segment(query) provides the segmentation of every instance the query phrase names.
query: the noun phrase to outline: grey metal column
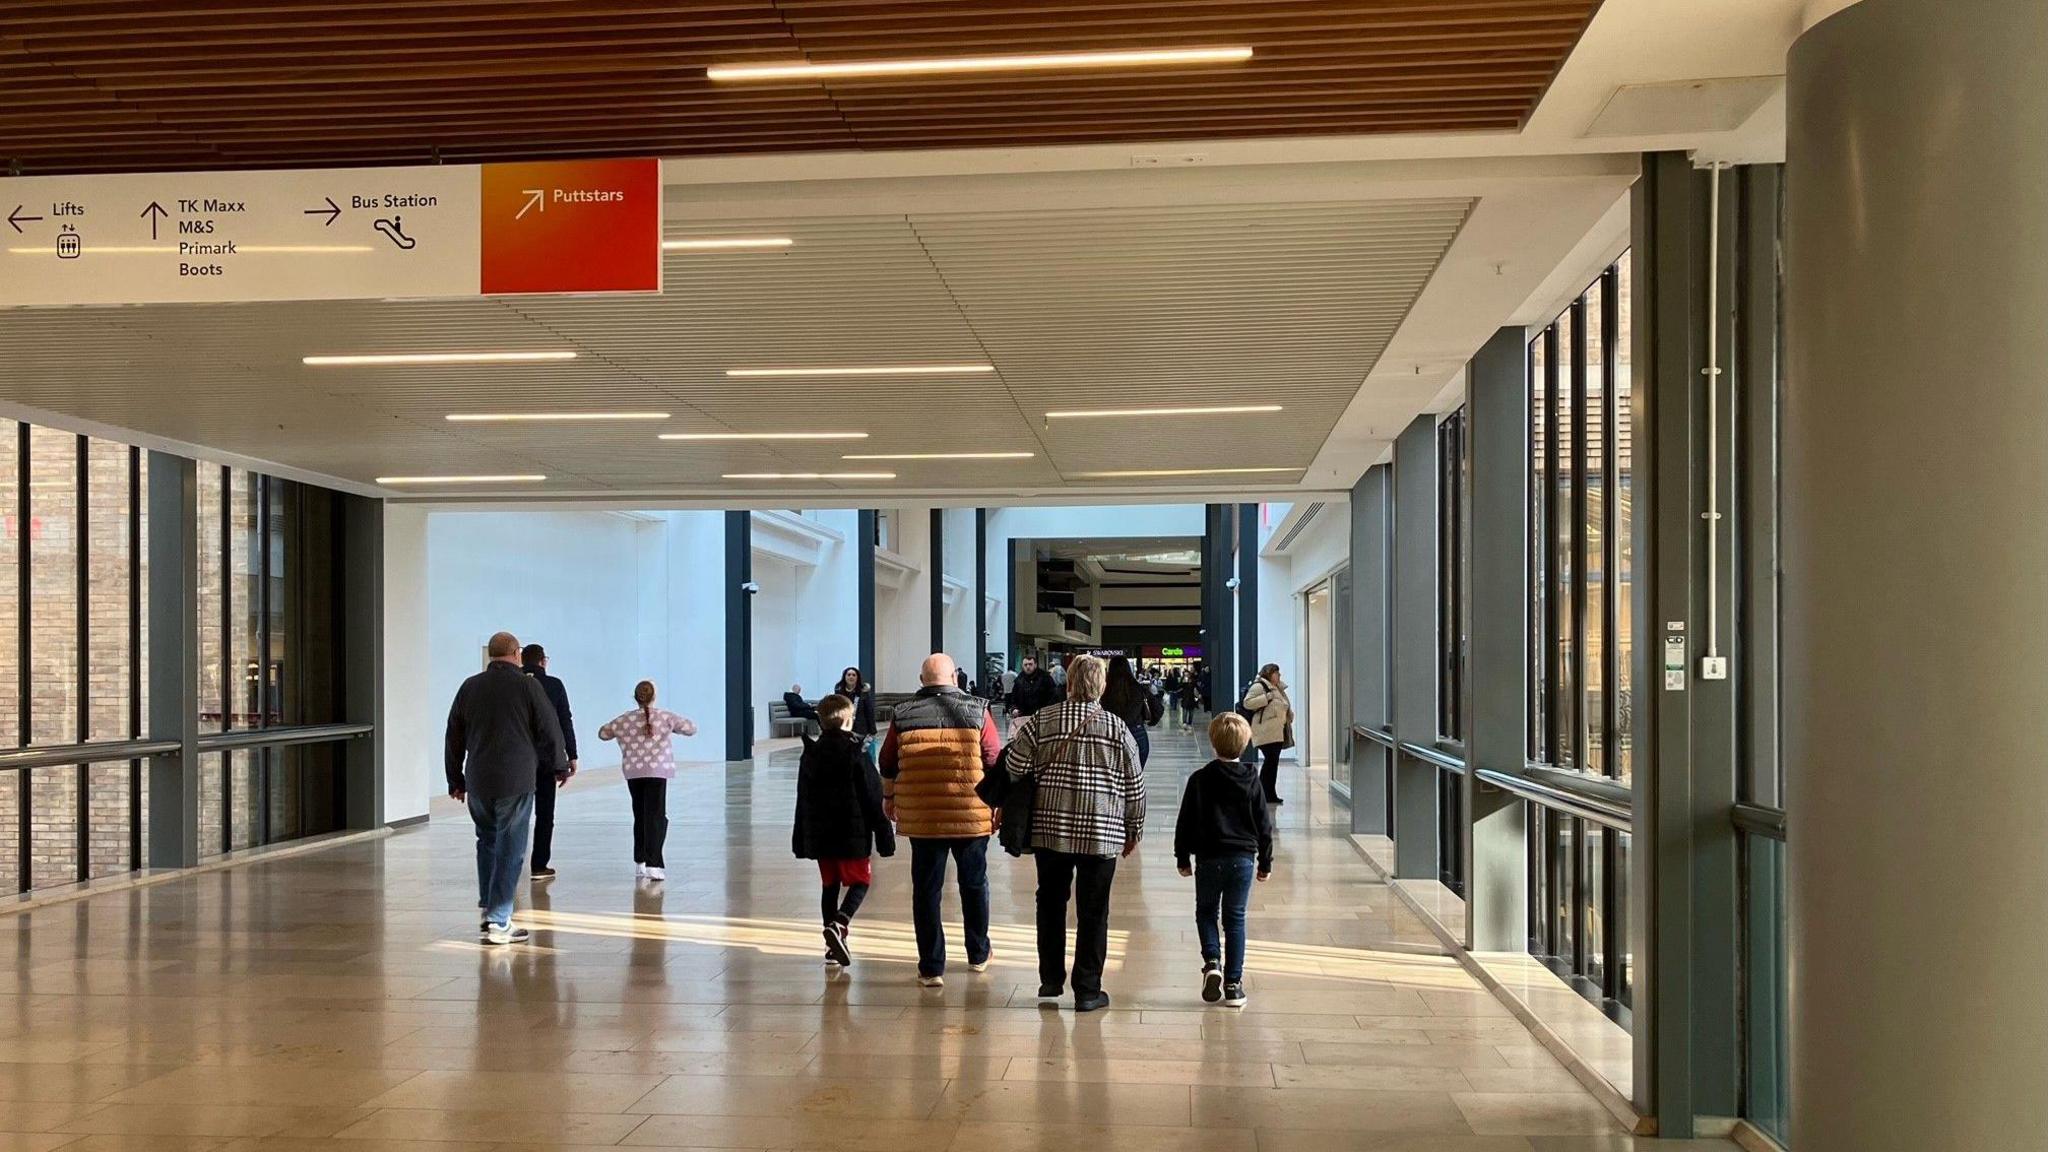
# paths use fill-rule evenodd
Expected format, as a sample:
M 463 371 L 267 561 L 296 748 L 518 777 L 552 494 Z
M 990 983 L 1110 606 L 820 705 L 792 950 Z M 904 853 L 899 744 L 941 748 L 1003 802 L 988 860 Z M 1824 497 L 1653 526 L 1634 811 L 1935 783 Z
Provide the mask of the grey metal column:
M 375 730 L 369 739 L 346 741 L 340 748 L 345 773 L 345 826 L 359 831 L 384 825 L 384 760 L 386 753 L 383 714 L 382 642 L 384 614 L 383 557 L 384 501 L 361 496 L 336 494 L 342 539 L 339 579 L 343 610 L 338 641 L 344 660 L 342 722 L 375 724 Z
M 1390 465 L 1368 468 L 1351 493 L 1351 567 L 1353 578 L 1354 721 L 1360 727 L 1378 731 L 1391 723 L 1390 634 L 1391 561 L 1390 548 Z M 1378 743 L 1357 743 L 1352 764 L 1352 831 L 1357 834 L 1392 836 L 1387 820 L 1387 753 Z
M 944 616 L 945 612 L 944 597 L 945 588 L 944 573 L 944 509 L 936 507 L 930 509 L 929 524 L 930 626 L 930 651 L 936 653 L 945 651 Z
M 1438 530 L 1439 498 L 1436 416 L 1426 413 L 1413 420 L 1396 441 L 1394 466 L 1394 579 L 1392 667 L 1393 726 L 1398 740 L 1433 746 L 1438 735 Z M 1438 878 L 1440 822 L 1437 768 L 1397 754 L 1395 758 L 1394 831 L 1397 878 Z
M 1217 712 L 1228 711 L 1237 701 L 1243 685 L 1235 683 L 1235 628 L 1231 589 L 1226 586 L 1235 573 L 1233 552 L 1234 520 L 1230 504 L 1205 505 L 1205 525 L 1203 567 L 1204 660 L 1208 669 L 1212 708 Z
M 1259 618 L 1259 530 L 1260 504 L 1253 502 L 1237 505 L 1237 576 L 1240 582 L 1235 597 L 1238 606 L 1237 681 L 1240 685 L 1249 684 L 1263 663 L 1260 647 Z M 1283 675 L 1306 684 L 1305 669 L 1289 669 Z
M 875 558 L 878 523 L 877 512 L 872 509 L 860 509 L 857 514 L 857 624 L 858 628 L 857 661 L 864 681 L 873 685 L 876 672 L 876 580 Z
M 149 813 L 147 859 L 151 868 L 193 867 L 199 862 L 199 764 L 197 748 L 199 633 L 198 616 L 198 547 L 196 469 L 192 460 L 153 451 L 148 454 L 148 614 L 149 731 L 151 739 L 178 739 L 182 746 L 180 753 L 156 757 L 149 762 Z
M 1526 331 L 1520 327 L 1502 329 L 1477 352 L 1467 372 L 1470 531 L 1466 752 L 1468 767 L 1519 773 L 1525 764 L 1528 738 L 1527 585 L 1530 539 L 1529 510 L 1531 402 Z M 1522 951 L 1528 943 L 1528 883 L 1525 803 L 1468 775 L 1463 786 L 1472 824 L 1467 849 L 1467 930 L 1469 947 L 1479 951 Z
M 1630 894 L 1637 988 L 1635 1057 L 1638 1104 L 1655 1116 L 1662 1136 L 1690 1138 L 1698 1117 L 1734 1116 L 1740 1105 L 1738 845 L 1730 818 L 1739 766 L 1734 681 L 1703 679 L 1700 662 L 1708 637 L 1706 574 L 1710 551 L 1719 574 L 1716 594 L 1719 640 L 1724 656 L 1739 650 L 1732 589 L 1737 579 L 1729 526 L 1741 360 L 1734 317 L 1741 224 L 1737 174 L 1723 175 L 1719 312 L 1721 364 L 1718 440 L 1720 522 L 1705 521 L 1708 449 L 1705 356 L 1710 178 L 1679 153 L 1647 156 L 1633 207 L 1635 272 L 1631 497 L 1635 516 L 1633 721 L 1636 882 Z
M 746 586 L 751 583 L 751 512 L 742 510 L 725 513 L 725 546 L 724 569 L 726 650 L 725 677 L 726 761 L 738 761 L 751 759 L 753 742 L 751 593 Z
M 986 616 L 987 584 L 987 508 L 977 507 L 975 511 L 974 572 L 972 611 L 975 646 L 973 678 L 988 691 L 988 630 Z
M 1787 403 L 1784 427 L 1784 704 L 1792 961 L 1792 1146 L 1806 1152 L 2048 1147 L 2048 1014 L 2041 1011 L 2042 910 L 2048 906 L 2048 795 L 2041 764 L 2048 741 L 2048 613 L 2048 392 L 2041 375 L 2048 358 L 2048 87 L 2040 81 L 2048 8 L 2038 0 L 1868 0 L 1819 24 L 1793 46 L 1788 93 Z

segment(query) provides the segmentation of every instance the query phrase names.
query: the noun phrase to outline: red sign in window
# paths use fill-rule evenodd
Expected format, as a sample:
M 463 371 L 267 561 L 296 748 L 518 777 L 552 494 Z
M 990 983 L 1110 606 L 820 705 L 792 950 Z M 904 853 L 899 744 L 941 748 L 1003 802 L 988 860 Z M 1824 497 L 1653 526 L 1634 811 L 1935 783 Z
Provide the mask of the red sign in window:
M 662 186 L 658 159 L 629 159 L 488 164 L 481 168 L 481 287 L 484 294 L 658 292 L 661 288 Z

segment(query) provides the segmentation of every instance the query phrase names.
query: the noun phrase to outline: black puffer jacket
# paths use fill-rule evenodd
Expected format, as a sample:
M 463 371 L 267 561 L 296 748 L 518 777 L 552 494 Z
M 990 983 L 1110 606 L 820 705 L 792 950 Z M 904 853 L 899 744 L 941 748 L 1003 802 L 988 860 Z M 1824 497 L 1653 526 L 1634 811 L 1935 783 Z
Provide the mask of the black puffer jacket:
M 862 859 L 874 852 L 887 858 L 895 853 L 895 833 L 883 810 L 882 788 L 878 770 L 865 750 L 863 738 L 845 730 L 829 730 L 814 741 L 806 736 L 799 768 L 792 846 L 794 856 L 807 859 Z

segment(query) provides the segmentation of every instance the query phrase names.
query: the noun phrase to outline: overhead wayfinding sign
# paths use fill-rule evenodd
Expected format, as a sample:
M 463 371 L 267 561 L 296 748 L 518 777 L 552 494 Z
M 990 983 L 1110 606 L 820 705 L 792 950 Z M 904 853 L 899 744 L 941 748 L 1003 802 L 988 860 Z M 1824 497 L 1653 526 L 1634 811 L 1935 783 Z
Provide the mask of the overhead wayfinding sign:
M 658 161 L 649 159 L 419 167 L 20 178 L 0 179 L 0 307 L 200 302 L 457 297 L 512 293 L 656 292 L 660 291 L 661 191 Z

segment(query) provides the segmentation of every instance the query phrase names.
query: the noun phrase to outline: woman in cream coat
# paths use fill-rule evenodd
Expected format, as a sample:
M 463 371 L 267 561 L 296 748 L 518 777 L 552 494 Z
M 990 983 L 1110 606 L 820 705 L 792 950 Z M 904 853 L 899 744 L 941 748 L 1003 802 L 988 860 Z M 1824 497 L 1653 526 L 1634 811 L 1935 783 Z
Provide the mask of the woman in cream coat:
M 1271 804 L 1284 803 L 1277 793 L 1277 773 L 1282 750 L 1292 744 L 1291 731 L 1294 714 L 1287 692 L 1287 686 L 1277 664 L 1269 663 L 1263 666 L 1243 698 L 1242 707 L 1251 717 L 1253 742 L 1263 757 L 1260 775 L 1266 799 Z

